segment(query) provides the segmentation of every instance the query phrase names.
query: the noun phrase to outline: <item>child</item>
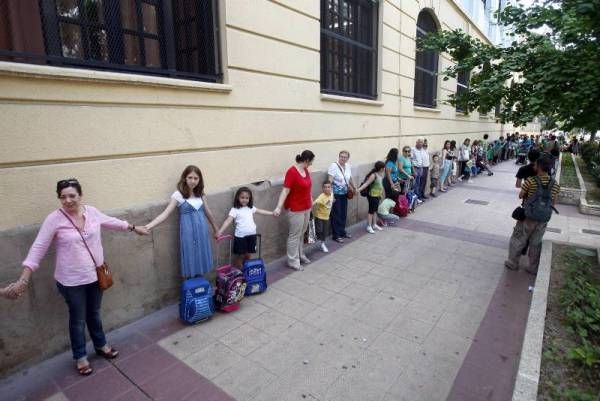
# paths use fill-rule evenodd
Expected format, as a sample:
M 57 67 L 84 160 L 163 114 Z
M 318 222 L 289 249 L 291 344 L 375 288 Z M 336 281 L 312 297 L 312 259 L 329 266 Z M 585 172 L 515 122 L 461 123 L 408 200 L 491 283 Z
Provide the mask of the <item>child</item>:
M 383 221 L 384 225 L 393 225 L 399 221 L 399 216 L 393 213 L 393 210 L 396 205 L 396 202 L 388 198 L 384 198 L 379 205 L 377 211 L 378 217 Z
M 184 278 L 192 278 L 206 273 L 212 270 L 213 266 L 211 243 L 208 231 L 207 221 L 216 233 L 217 228 L 212 214 L 205 199 L 203 178 L 199 167 L 190 164 L 184 170 L 177 185 L 177 190 L 171 195 L 171 199 L 164 211 L 144 227 L 149 230 L 160 224 L 177 208 L 179 209 L 180 243 L 180 253 L 181 273 Z
M 368 188 L 367 196 L 368 204 L 368 223 L 366 229 L 367 232 L 371 234 L 375 234 L 374 229 L 378 230 L 382 230 L 382 228 L 376 224 L 376 218 L 375 214 L 378 208 L 380 199 L 383 195 L 383 179 L 385 172 L 385 164 L 381 161 L 377 161 L 375 164 L 373 169 L 369 172 L 365 178 L 365 180 L 358 189 L 359 192 Z
M 250 259 L 251 254 L 256 252 L 256 225 L 253 218 L 254 213 L 273 216 L 273 212 L 254 207 L 252 192 L 248 187 L 241 187 L 235 193 L 233 206 L 230 210 L 228 216 L 221 226 L 214 235 L 217 239 L 229 226 L 233 221 L 235 226 L 233 252 L 236 256 L 234 262 L 234 266 L 241 268 L 244 261 Z
M 432 158 L 432 164 L 430 168 L 430 194 L 432 197 L 436 197 L 435 192 L 439 185 L 440 172 L 439 155 L 435 153 Z
M 316 236 L 318 241 L 320 241 L 320 247 L 323 252 L 328 253 L 329 251 L 325 243 L 328 234 L 329 222 L 329 218 L 333 203 L 335 200 L 332 191 L 332 186 L 331 181 L 327 180 L 322 183 L 322 192 L 313 203 L 314 209 L 314 219 Z

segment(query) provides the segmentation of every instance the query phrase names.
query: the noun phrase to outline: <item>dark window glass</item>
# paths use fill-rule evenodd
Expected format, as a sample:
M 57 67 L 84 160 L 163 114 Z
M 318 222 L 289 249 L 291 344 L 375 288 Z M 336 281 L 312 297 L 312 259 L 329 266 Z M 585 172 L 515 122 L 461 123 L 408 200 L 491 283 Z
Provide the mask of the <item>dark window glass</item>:
M 322 0 L 321 5 L 321 92 L 326 93 L 373 99 L 377 97 L 377 38 L 378 16 L 378 3 L 370 0 Z
M 456 93 L 457 95 L 463 93 L 467 90 L 469 81 L 470 73 L 466 71 L 460 71 L 457 76 L 457 88 Z M 457 105 L 456 106 L 456 111 L 463 112 L 465 111 L 461 106 Z
M 414 98 L 414 104 L 417 106 L 432 108 L 436 108 L 437 88 L 438 58 L 438 53 L 433 51 L 424 51 L 416 50 L 415 75 Z M 431 14 L 427 11 L 423 11 L 418 15 L 417 26 L 417 31 L 416 35 L 418 40 L 424 37 L 427 33 L 437 31 L 437 26 Z
M 26 62 L 151 74 L 211 81 L 217 81 L 221 75 L 218 63 L 217 0 L 0 0 L 0 60 Z

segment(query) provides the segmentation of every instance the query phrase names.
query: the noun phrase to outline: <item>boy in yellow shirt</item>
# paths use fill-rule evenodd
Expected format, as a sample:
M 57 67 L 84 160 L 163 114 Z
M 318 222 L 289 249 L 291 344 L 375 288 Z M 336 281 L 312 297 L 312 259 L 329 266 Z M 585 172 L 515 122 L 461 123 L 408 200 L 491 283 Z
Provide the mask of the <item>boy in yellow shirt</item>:
M 326 237 L 329 235 L 329 219 L 332 205 L 335 200 L 332 191 L 332 185 L 330 181 L 326 180 L 322 186 L 322 193 L 313 201 L 314 211 L 315 230 L 317 238 L 320 242 L 320 248 L 324 253 L 330 252 L 325 244 Z

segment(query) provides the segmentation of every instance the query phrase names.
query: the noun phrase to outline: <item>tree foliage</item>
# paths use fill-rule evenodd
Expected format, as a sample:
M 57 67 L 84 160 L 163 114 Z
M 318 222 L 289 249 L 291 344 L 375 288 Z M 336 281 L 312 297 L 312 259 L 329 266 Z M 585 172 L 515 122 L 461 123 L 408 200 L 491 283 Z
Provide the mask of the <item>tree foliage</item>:
M 524 125 L 537 116 L 546 116 L 546 121 L 555 121 L 562 129 L 569 130 L 576 127 L 595 132 L 600 129 L 600 0 L 547 0 L 538 2 L 526 9 L 517 4 L 504 8 L 497 16 L 501 24 L 507 27 L 513 39 L 508 47 L 495 47 L 470 36 L 461 30 L 444 31 L 428 35 L 419 45 L 423 49 L 447 52 L 457 64 L 443 71 L 444 80 L 456 76 L 461 71 L 471 71 L 468 90 L 449 97 L 448 102 L 459 106 L 468 113 L 474 110 L 486 112 L 501 104 L 500 121 L 504 123 L 511 122 L 517 126 Z

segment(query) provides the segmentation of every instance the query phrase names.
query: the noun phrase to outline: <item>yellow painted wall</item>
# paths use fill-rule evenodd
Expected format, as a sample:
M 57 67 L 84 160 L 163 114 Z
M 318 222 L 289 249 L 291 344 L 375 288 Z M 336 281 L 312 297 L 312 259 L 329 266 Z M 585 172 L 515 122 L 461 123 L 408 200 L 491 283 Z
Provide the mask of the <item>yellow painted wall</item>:
M 452 0 L 381 0 L 379 77 L 381 92 L 378 101 L 336 101 L 319 93 L 320 8 L 317 0 L 230 0 L 221 2 L 224 38 L 223 55 L 226 80 L 225 84 L 210 84 L 94 71 L 8 63 L 0 64 L 0 229 L 38 223 L 57 205 L 53 190 L 57 179 L 78 177 L 83 184 L 87 202 L 103 209 L 125 208 L 165 200 L 173 190 L 181 170 L 188 164 L 198 164 L 203 171 L 208 193 L 242 183 L 280 177 L 295 155 L 307 147 L 317 154 L 315 170 L 325 169 L 341 149 L 351 150 L 353 163 L 366 163 L 384 157 L 389 147 L 414 143 L 416 137 L 428 137 L 431 150 L 439 149 L 445 139 L 477 138 L 487 133 L 494 138 L 507 131 L 490 117 L 457 114 L 453 107 L 440 104 L 437 110 L 427 111 L 413 107 L 416 18 L 422 8 L 432 8 L 444 29 L 460 27 L 479 37 L 483 37 Z M 456 81 L 440 81 L 438 91 L 443 97 L 456 89 Z M 440 59 L 440 70 L 451 62 L 443 55 Z

